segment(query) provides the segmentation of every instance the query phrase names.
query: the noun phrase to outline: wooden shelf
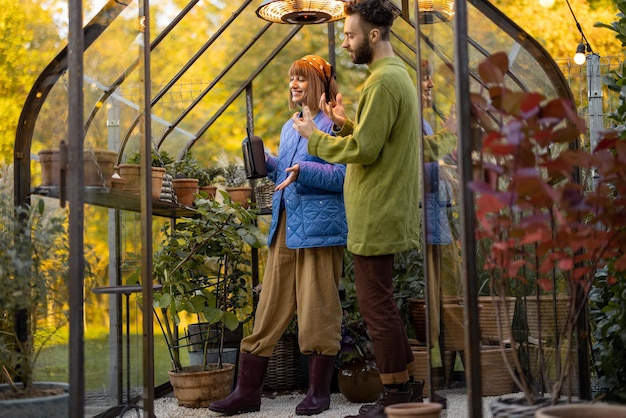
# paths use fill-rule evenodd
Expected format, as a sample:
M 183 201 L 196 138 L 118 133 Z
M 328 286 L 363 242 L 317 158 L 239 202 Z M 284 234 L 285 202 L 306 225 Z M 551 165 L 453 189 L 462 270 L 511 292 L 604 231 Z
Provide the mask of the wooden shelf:
M 115 209 L 139 212 L 141 208 L 139 196 L 138 194 L 102 187 L 84 187 L 84 199 L 85 203 Z M 194 212 L 193 208 L 164 200 L 156 199 L 152 199 L 152 209 L 153 215 L 158 216 L 172 218 L 176 218 L 184 216 L 193 216 Z M 48 187 L 34 187 L 30 193 L 53 198 L 59 198 L 59 187 L 53 186 Z

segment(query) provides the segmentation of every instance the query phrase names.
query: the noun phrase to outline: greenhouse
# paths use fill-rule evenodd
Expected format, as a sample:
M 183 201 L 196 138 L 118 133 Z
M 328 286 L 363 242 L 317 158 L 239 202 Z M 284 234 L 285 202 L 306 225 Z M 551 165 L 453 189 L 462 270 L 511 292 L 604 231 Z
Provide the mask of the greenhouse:
M 268 259 L 268 233 L 274 212 L 272 194 L 283 188 L 269 180 L 263 151 L 277 155 L 282 126 L 299 109 L 286 111 L 290 64 L 305 56 L 318 55 L 326 59 L 341 94 L 348 120 L 360 112 L 360 93 L 371 72 L 345 52 L 344 1 L 239 0 L 226 1 L 109 0 L 84 21 L 81 0 L 68 1 L 68 43 L 39 75 L 23 105 L 15 138 L 12 173 L 2 173 L 2 237 L 0 279 L 8 284 L 0 297 L 5 307 L 0 326 L 1 384 L 61 381 L 67 385 L 60 403 L 69 407 L 58 415 L 47 409 L 43 416 L 166 416 L 155 407 L 163 398 L 175 398 L 183 416 L 220 416 L 207 408 L 210 402 L 225 398 L 238 383 L 241 339 L 251 334 Z M 453 145 L 419 140 L 419 177 L 413 182 L 420 200 L 412 214 L 422 228 L 418 248 L 393 254 L 393 295 L 414 356 L 412 379 L 423 382 L 419 403 L 442 405 L 438 416 L 454 416 L 452 401 L 462 394 L 464 417 L 522 416 L 491 403 L 514 398 L 538 407 L 598 400 L 607 408 L 626 403 L 620 371 L 624 370 L 623 301 L 626 238 L 624 226 L 626 151 L 621 142 L 623 122 L 622 61 L 599 56 L 571 10 L 582 62 L 557 61 L 511 17 L 486 0 L 430 1 L 388 0 L 397 16 L 389 34 L 393 52 L 406 66 L 418 98 L 420 139 L 452 132 Z M 322 416 L 337 416 L 337 396 L 353 414 L 383 393 L 370 337 L 357 305 L 358 260 L 345 249 L 339 291 L 342 312 L 341 351 L 333 363 L 331 407 Z M 305 343 L 295 316 L 276 345 L 264 376 L 261 414 L 266 401 L 285 395 L 303 396 L 316 373 L 298 345 Z M 194 365 L 206 373 L 207 361 L 226 373 L 207 387 L 212 399 L 182 399 L 176 374 Z M 373 389 L 345 379 L 348 366 L 361 362 L 373 369 Z M 434 243 L 427 232 L 436 223 L 446 237 Z

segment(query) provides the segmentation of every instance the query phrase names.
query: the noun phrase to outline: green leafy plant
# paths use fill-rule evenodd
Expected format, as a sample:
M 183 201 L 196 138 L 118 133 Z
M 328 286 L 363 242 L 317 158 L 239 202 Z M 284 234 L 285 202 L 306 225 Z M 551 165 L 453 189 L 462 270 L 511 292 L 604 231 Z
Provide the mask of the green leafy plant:
M 626 403 L 626 336 L 624 332 L 626 325 L 626 275 L 620 272 L 616 274 L 616 279 L 613 283 L 604 271 L 598 273 L 595 285 L 590 294 L 590 316 L 593 334 L 592 355 L 593 369 L 597 375 L 596 386 L 598 390 L 597 398 L 611 402 Z M 603 77 L 603 81 L 610 91 L 619 94 L 619 105 L 614 112 L 609 114 L 608 118 L 620 135 L 623 141 L 626 137 L 626 63 L 622 63 L 621 68 L 612 71 Z M 622 45 L 626 45 L 626 1 L 616 0 L 615 3 L 619 9 L 618 19 L 610 25 L 596 23 L 595 27 L 604 27 L 615 31 L 617 39 Z
M 236 329 L 250 308 L 249 293 L 249 260 L 247 254 L 249 247 L 261 247 L 264 243 L 265 237 L 256 225 L 258 213 L 253 210 L 246 210 L 240 204 L 232 202 L 224 192 L 224 203 L 206 199 L 197 199 L 194 217 L 178 219 L 174 225 L 165 225 L 162 231 L 164 237 L 159 250 L 154 257 L 154 276 L 163 286 L 162 290 L 154 293 L 153 307 L 160 312 L 161 326 L 170 350 L 174 370 L 180 371 L 182 366 L 177 348 L 180 344 L 175 330 L 181 322 L 181 314 L 186 313 L 197 317 L 198 323 L 218 324 L 231 330 Z
M 41 395 L 33 386 L 37 360 L 42 349 L 47 344 L 53 342 L 55 333 L 67 323 L 67 312 L 59 295 L 66 295 L 69 275 L 69 245 L 67 231 L 67 211 L 47 209 L 43 199 L 34 200 L 30 206 L 17 207 L 13 205 L 12 180 L 6 166 L 0 172 L 0 305 L 3 309 L 0 313 L 0 375 L 10 383 L 11 390 L 2 393 L 4 397 L 31 397 Z M 22 386 L 14 385 L 15 381 L 20 382 Z M 25 328 L 15 326 L 24 323 Z
M 581 305 L 578 301 L 586 298 L 598 272 L 607 267 L 608 283 L 615 283 L 615 273 L 626 270 L 626 219 L 623 215 L 626 203 L 626 163 L 626 143 L 618 138 L 616 132 L 605 132 L 594 150 L 579 148 L 579 138 L 585 127 L 569 102 L 563 99 L 548 100 L 539 93 L 514 92 L 505 87 L 508 59 L 505 53 L 497 53 L 483 61 L 478 69 L 485 90 L 471 95 L 473 110 L 485 133 L 482 139 L 483 168 L 497 177 L 497 182 L 473 181 L 469 187 L 476 192 L 477 240 L 489 243 L 485 251 L 485 268 L 491 272 L 491 288 L 502 297 L 511 282 L 528 283 L 529 277 L 533 277 L 537 291 L 553 291 L 558 284 L 554 277 L 562 277 L 570 298 L 570 306 L 563 330 L 555 337 L 556 352 L 563 348 L 567 355 L 562 364 L 570 365 L 570 347 Z M 526 377 L 515 372 L 524 370 L 516 351 L 513 364 L 507 367 L 517 386 L 521 388 L 528 403 L 533 404 L 539 395 Z M 569 367 L 563 366 L 550 389 L 551 398 L 555 401 L 560 397 L 565 379 L 571 372 Z M 580 180 L 580 170 L 594 173 L 594 183 L 589 190 Z
M 153 149 L 151 152 L 151 167 L 159 167 L 168 169 L 174 162 L 174 159 L 170 156 L 168 152 L 164 150 L 157 150 Z M 127 161 L 128 164 L 140 164 L 141 160 L 141 154 L 138 152 L 133 152 L 130 156 Z
M 223 169 L 218 166 L 211 166 L 204 169 L 199 174 L 199 185 L 200 187 L 204 186 L 208 186 L 215 185 L 220 177 L 223 175 Z

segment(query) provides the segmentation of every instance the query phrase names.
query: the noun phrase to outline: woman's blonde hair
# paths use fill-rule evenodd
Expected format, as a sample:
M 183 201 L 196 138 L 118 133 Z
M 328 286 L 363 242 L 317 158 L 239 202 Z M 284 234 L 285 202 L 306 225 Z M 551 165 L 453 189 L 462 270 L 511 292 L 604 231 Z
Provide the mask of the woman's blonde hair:
M 308 82 L 308 88 L 305 94 L 305 101 L 304 105 L 308 106 L 313 112 L 319 110 L 319 101 L 322 94 L 326 92 L 326 101 L 334 101 L 338 92 L 338 88 L 332 66 L 325 61 L 321 57 L 313 56 L 307 56 L 293 62 L 289 69 L 289 78 L 301 76 L 306 78 Z M 316 68 L 309 57 L 321 60 L 327 65 L 322 69 Z M 289 108 L 293 109 L 297 108 L 297 103 L 293 102 L 291 93 L 289 90 Z M 324 73 L 324 77 L 322 79 L 322 73 Z

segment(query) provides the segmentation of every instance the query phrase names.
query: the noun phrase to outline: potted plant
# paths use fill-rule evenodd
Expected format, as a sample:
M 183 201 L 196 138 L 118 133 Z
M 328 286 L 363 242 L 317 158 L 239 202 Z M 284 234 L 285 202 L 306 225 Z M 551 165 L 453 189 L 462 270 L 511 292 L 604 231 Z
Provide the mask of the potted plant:
M 264 238 L 256 225 L 257 215 L 255 211 L 245 209 L 234 203 L 225 194 L 223 203 L 210 199 L 197 199 L 194 218 L 179 218 L 175 224 L 166 224 L 162 230 L 164 237 L 159 250 L 154 257 L 154 276 L 164 287 L 154 294 L 153 306 L 157 311 L 162 330 L 170 351 L 172 366 L 169 376 L 180 404 L 192 407 L 208 406 L 211 401 L 221 399 L 228 395 L 232 385 L 222 380 L 217 385 L 201 383 L 200 398 L 186 398 L 177 382 L 181 377 L 194 377 L 198 371 L 211 378 L 227 374 L 232 384 L 234 365 L 223 364 L 220 359 L 215 365 L 206 363 L 198 367 L 182 366 L 178 348 L 186 345 L 178 335 L 178 326 L 185 315 L 194 317 L 198 323 L 219 324 L 219 334 L 223 337 L 225 328 L 233 330 L 240 326 L 240 322 L 251 308 L 248 302 L 249 273 L 246 269 L 248 262 L 247 251 L 250 246 L 258 247 L 264 244 Z M 221 358 L 223 340 L 219 340 L 217 347 Z M 211 348 L 206 343 L 204 349 Z
M 43 199 L 32 200 L 31 205 L 20 207 L 14 206 L 12 189 L 13 179 L 7 166 L 0 168 L 0 305 L 2 309 L 0 316 L 0 381 L 7 383 L 0 385 L 0 409 L 5 416 L 68 416 L 68 383 L 35 383 L 35 374 L 39 355 L 46 344 L 54 341 L 55 333 L 67 323 L 67 310 L 63 304 L 60 295 L 66 295 L 69 275 L 69 247 L 67 231 L 67 212 L 63 210 L 52 210 L 47 208 Z
M 569 296 L 569 306 L 563 327 L 555 333 L 552 343 L 557 365 L 553 379 L 547 390 L 533 386 L 517 350 L 513 350 L 513 362 L 506 363 L 509 373 L 524 395 L 524 399 L 505 402 L 518 409 L 522 404 L 530 407 L 529 416 L 544 403 L 558 403 L 565 389 L 567 380 L 573 373 L 571 358 L 577 321 L 598 272 L 606 268 L 609 283 L 625 270 L 626 220 L 623 215 L 626 203 L 626 165 L 622 162 L 626 155 L 626 148 L 616 132 L 603 132 L 600 141 L 594 149 L 577 146 L 585 125 L 565 99 L 548 100 L 539 93 L 513 92 L 504 86 L 509 61 L 505 53 L 496 53 L 478 65 L 486 97 L 479 93 L 472 94 L 473 111 L 485 133 L 482 139 L 482 167 L 499 178 L 495 183 L 478 179 L 468 185 L 476 194 L 477 239 L 479 243 L 486 243 L 485 266 L 491 273 L 491 287 L 498 296 L 505 296 L 508 287 L 518 284 L 535 287 L 535 295 L 545 292 L 566 291 Z M 549 342 L 540 338 L 534 341 L 541 355 Z M 512 416 L 502 406 L 503 400 L 498 399 L 498 416 Z M 588 182 L 581 181 L 580 173 L 593 174 Z M 511 345 L 516 348 L 515 333 L 511 333 Z M 540 372 L 545 383 L 545 370 L 540 366 Z
M 164 177 L 166 174 L 166 169 L 174 162 L 170 155 L 164 150 L 160 150 L 152 149 L 151 155 L 152 191 L 152 197 L 158 200 L 161 196 L 161 191 Z M 124 190 L 133 193 L 139 193 L 141 180 L 140 171 L 141 154 L 138 152 L 133 152 L 126 162 L 115 167 L 122 178 L 127 180 Z
M 223 174 L 223 170 L 221 167 L 213 165 L 215 166 L 210 166 L 201 170 L 198 175 L 200 192 L 206 193 L 208 198 L 214 198 L 216 194 L 217 188 L 217 183 L 219 179 Z
M 186 151 L 181 159 L 174 162 L 171 167 L 172 183 L 172 187 L 179 203 L 188 206 L 192 206 L 196 196 L 199 191 L 199 187 L 200 177 L 204 177 L 204 173 L 199 163 L 192 155 L 190 151 Z
M 241 157 L 234 160 L 228 160 L 228 157 L 223 153 L 218 160 L 218 164 L 222 168 L 221 181 L 223 185 L 233 201 L 241 203 L 244 207 L 248 207 L 252 192 L 252 188 L 248 184 L 248 180 L 246 176 L 246 172 Z

